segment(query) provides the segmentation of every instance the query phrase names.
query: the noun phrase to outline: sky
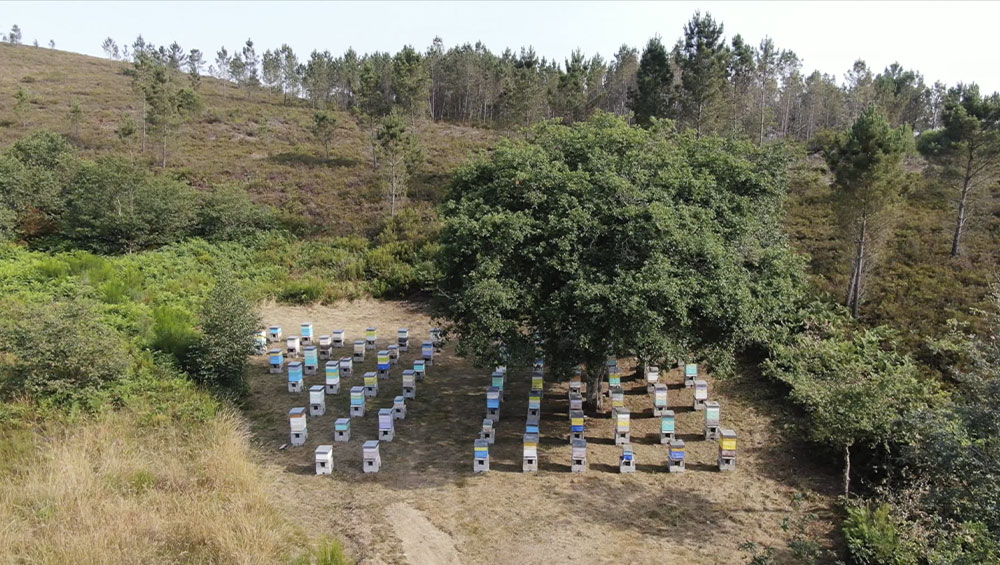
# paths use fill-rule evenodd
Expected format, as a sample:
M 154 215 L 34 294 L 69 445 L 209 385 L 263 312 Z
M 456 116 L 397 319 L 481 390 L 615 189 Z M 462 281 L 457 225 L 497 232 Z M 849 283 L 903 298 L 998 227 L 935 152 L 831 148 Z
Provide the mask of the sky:
M 609 59 L 622 43 L 640 48 L 655 34 L 671 46 L 681 34 L 683 25 L 697 9 L 724 23 L 726 38 L 738 33 L 752 45 L 769 35 L 780 49 L 792 49 L 803 61 L 804 75 L 815 69 L 835 75 L 840 82 L 854 61 L 862 57 L 876 72 L 896 61 L 923 74 L 927 83 L 977 82 L 985 92 L 1000 91 L 1000 50 L 995 49 L 994 26 L 1000 19 L 1000 2 L 442 2 L 0 2 L 0 30 L 19 24 L 25 43 L 55 41 L 57 49 L 102 56 L 101 43 L 107 36 L 128 45 L 140 34 L 156 45 L 178 42 L 186 49 L 201 48 L 210 63 L 222 44 L 232 50 L 252 37 L 259 53 L 288 42 L 303 61 L 314 48 L 340 54 L 350 46 L 361 53 L 377 50 L 394 52 L 407 43 L 423 51 L 436 35 L 443 38 L 445 47 L 480 40 L 494 52 L 531 45 L 539 55 L 563 61 L 574 48 Z

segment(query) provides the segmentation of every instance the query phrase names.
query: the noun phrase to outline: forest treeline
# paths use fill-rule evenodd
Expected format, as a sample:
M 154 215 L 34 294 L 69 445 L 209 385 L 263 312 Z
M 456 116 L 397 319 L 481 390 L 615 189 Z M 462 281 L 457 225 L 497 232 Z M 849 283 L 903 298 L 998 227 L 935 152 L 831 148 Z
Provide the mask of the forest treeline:
M 353 48 L 339 55 L 324 50 L 298 55 L 288 44 L 260 53 L 252 40 L 232 52 L 223 45 L 210 63 L 199 49 L 185 50 L 176 42 L 160 49 L 174 67 L 229 80 L 249 89 L 261 86 L 286 99 L 302 97 L 317 108 L 330 104 L 370 114 L 386 113 L 396 104 L 413 116 L 511 129 L 554 117 L 578 122 L 601 110 L 647 123 L 651 117 L 671 118 L 703 134 L 738 135 L 762 142 L 771 139 L 809 140 L 825 129 L 845 127 L 873 102 L 883 108 L 893 125 L 908 125 L 917 132 L 939 126 L 947 86 L 940 82 L 928 84 L 919 72 L 896 63 L 878 72 L 860 59 L 847 70 L 842 84 L 835 74 L 814 71 L 805 75 L 802 61 L 793 50 L 779 47 L 768 37 L 755 46 L 736 34 L 726 38 L 724 25 L 707 14 L 696 13 L 684 27 L 682 36 L 673 46 L 654 36 L 642 49 L 624 44 L 610 59 L 576 50 L 562 61 L 540 57 L 531 46 L 494 52 L 480 42 L 447 47 L 439 36 L 422 52 L 409 45 L 396 52 L 357 53 Z M 130 46 L 121 47 L 110 37 L 103 45 L 111 58 L 129 59 L 148 47 L 141 36 Z

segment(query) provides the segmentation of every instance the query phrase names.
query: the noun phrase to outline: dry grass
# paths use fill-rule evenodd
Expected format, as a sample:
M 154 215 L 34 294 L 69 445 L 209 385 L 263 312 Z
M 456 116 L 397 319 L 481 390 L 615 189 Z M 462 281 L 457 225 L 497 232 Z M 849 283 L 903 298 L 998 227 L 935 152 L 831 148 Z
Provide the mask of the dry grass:
M 0 483 L 0 562 L 54 563 L 273 563 L 285 561 L 305 547 L 303 537 L 273 500 L 274 478 L 254 462 L 246 427 L 238 416 L 226 412 L 194 430 L 175 425 L 144 427 L 129 412 L 117 412 L 81 425 L 46 430 L 44 437 L 37 437 L 37 454 L 22 459 L 19 471 L 6 473 Z
M 371 167 L 368 135 L 347 112 L 336 111 L 338 125 L 328 160 L 308 129 L 314 110 L 303 101 L 283 104 L 279 96 L 260 91 L 252 98 L 232 84 L 204 76 L 200 90 L 205 110 L 188 124 L 168 143 L 168 166 L 200 188 L 217 183 L 238 183 L 248 188 L 258 201 L 274 205 L 292 215 L 308 221 L 321 232 L 342 235 L 364 232 L 383 215 L 380 188 Z M 69 134 L 69 109 L 75 100 L 82 108 L 82 123 L 76 143 L 86 156 L 111 151 L 138 154 L 139 139 L 121 144 L 114 132 L 124 118 L 141 125 L 141 101 L 131 90 L 130 79 L 122 73 L 128 64 L 55 50 L 0 44 L 0 147 L 8 145 L 32 129 L 43 128 Z M 470 155 L 493 142 L 498 135 L 489 130 L 421 121 L 414 130 L 425 151 L 426 161 L 414 176 L 411 198 L 418 204 L 427 205 L 438 200 L 447 175 Z M 32 100 L 23 122 L 13 111 L 17 89 L 23 88 Z M 149 153 L 135 157 L 156 167 L 160 144 L 155 140 Z
M 651 416 L 651 401 L 643 383 L 626 378 L 627 400 L 633 412 L 633 441 L 639 465 L 635 475 L 620 475 L 616 469 L 620 450 L 613 445 L 611 420 L 604 414 L 588 414 L 587 433 L 590 450 L 590 471 L 584 475 L 570 474 L 566 385 L 547 381 L 543 409 L 539 473 L 521 473 L 521 444 L 529 383 L 526 372 L 512 374 L 496 443 L 491 449 L 491 471 L 483 477 L 472 473 L 473 443 L 484 415 L 484 392 L 490 375 L 455 355 L 449 345 L 417 389 L 417 398 L 408 402 L 408 417 L 397 425 L 396 440 L 381 445 L 382 471 L 375 477 L 361 472 L 361 442 L 376 438 L 376 408 L 390 406 L 401 385 L 398 366 L 370 404 L 367 417 L 353 420 L 350 443 L 332 442 L 333 420 L 347 416 L 349 388 L 361 383 L 361 372 L 343 381 L 340 396 L 328 397 L 326 415 L 309 418 L 309 441 L 305 447 L 278 449 L 288 442 L 287 410 L 308 404 L 307 394 L 288 394 L 284 376 L 267 374 L 266 359 L 256 359 L 251 382 L 252 398 L 246 414 L 272 468 L 282 474 L 280 494 L 284 506 L 304 508 L 305 526 L 313 537 L 331 534 L 342 537 L 349 552 L 365 563 L 484 563 L 657 562 L 738 563 L 747 559 L 737 546 L 748 539 L 785 549 L 792 533 L 781 530 L 782 519 L 795 514 L 792 494 L 805 494 L 804 512 L 815 512 L 821 518 L 808 529 L 817 540 L 833 545 L 835 473 L 810 458 L 809 454 L 783 437 L 750 383 L 713 381 L 711 396 L 721 402 L 724 424 L 740 432 L 740 467 L 732 474 L 715 470 L 716 443 L 702 440 L 703 413 L 691 410 L 691 391 L 683 389 L 680 371 L 669 371 L 670 403 L 677 413 L 679 435 L 688 442 L 688 472 L 680 475 L 666 473 L 666 450 L 657 439 L 658 421 Z M 282 324 L 286 335 L 297 333 L 299 322 L 312 321 L 318 334 L 344 328 L 349 340 L 359 338 L 368 324 L 379 327 L 381 344 L 393 339 L 396 327 L 409 326 L 414 342 L 426 337 L 432 323 L 415 304 L 363 300 L 326 307 L 265 306 L 264 322 Z M 320 444 L 334 444 L 334 476 L 314 476 L 313 451 Z M 401 364 L 409 368 L 418 349 L 412 347 Z M 307 385 L 322 384 L 323 376 L 306 377 Z M 787 551 L 779 552 L 778 561 L 794 562 Z M 374 370 L 374 356 L 369 356 L 362 370 Z

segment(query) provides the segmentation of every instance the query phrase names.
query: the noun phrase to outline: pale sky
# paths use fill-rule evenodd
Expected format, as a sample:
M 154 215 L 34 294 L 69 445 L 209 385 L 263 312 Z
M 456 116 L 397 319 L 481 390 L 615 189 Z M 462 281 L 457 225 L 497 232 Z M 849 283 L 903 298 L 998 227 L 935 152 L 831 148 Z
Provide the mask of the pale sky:
M 563 61 L 575 47 L 589 55 L 598 52 L 608 60 L 622 43 L 641 48 L 651 36 L 659 34 L 670 47 L 682 33 L 682 27 L 696 10 L 706 11 L 725 24 L 726 38 L 738 33 L 755 45 L 767 34 L 779 48 L 794 50 L 804 62 L 805 75 L 815 69 L 836 75 L 839 81 L 855 59 L 864 58 L 876 72 L 895 61 L 922 72 L 928 85 L 939 79 L 947 83 L 976 82 L 987 92 L 1000 90 L 1000 51 L 995 46 L 995 26 L 1000 20 L 1000 2 L 329 2 L 0 2 L 0 30 L 19 23 L 25 43 L 56 41 L 56 48 L 101 56 L 100 42 L 110 35 L 120 44 L 130 44 L 139 33 L 157 45 L 178 41 L 185 49 L 200 48 L 210 63 L 221 44 L 232 50 L 251 37 L 260 52 L 288 42 L 303 61 L 314 48 L 340 54 L 352 45 L 358 52 L 394 51 L 409 43 L 422 52 L 438 34 L 447 46 L 480 40 L 497 54 L 507 47 L 534 46 L 538 55 Z

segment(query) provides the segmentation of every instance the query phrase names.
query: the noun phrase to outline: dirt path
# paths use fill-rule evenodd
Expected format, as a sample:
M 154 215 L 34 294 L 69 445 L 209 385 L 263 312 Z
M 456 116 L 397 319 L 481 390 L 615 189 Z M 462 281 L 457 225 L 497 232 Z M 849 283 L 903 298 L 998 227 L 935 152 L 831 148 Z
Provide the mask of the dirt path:
M 747 393 L 727 394 L 735 386 L 711 384 L 710 398 L 721 402 L 723 423 L 740 433 L 739 469 L 721 474 L 716 468 L 717 443 L 703 440 L 703 413 L 692 410 L 692 390 L 683 388 L 681 370 L 663 371 L 671 408 L 676 412 L 679 437 L 687 442 L 687 473 L 666 473 L 667 449 L 658 442 L 658 419 L 652 416 L 652 401 L 643 383 L 624 362 L 626 401 L 632 412 L 632 440 L 639 471 L 628 476 L 617 473 L 620 449 L 614 445 L 610 415 L 588 413 L 586 428 L 591 470 L 581 475 L 569 473 L 570 458 L 567 384 L 546 380 L 543 402 L 538 474 L 521 473 L 521 445 L 531 371 L 511 371 L 496 442 L 490 449 L 491 471 L 483 476 L 472 474 L 473 444 L 484 416 L 489 370 L 474 368 L 448 346 L 428 371 L 426 382 L 418 383 L 416 399 L 407 402 L 408 416 L 397 424 L 395 441 L 381 444 L 382 471 L 373 476 L 361 472 L 361 442 L 376 438 L 376 408 L 389 407 L 401 388 L 400 369 L 409 368 L 420 347 L 411 347 L 368 405 L 369 415 L 352 421 L 352 437 L 349 443 L 332 443 L 333 420 L 347 415 L 350 386 L 359 385 L 363 370 L 375 370 L 372 354 L 352 379 L 342 379 L 341 395 L 327 397 L 327 415 L 308 419 L 309 439 L 305 447 L 277 450 L 288 438 L 287 410 L 308 404 L 307 394 L 288 394 L 284 375 L 268 375 L 264 358 L 255 358 L 247 414 L 268 463 L 280 474 L 286 503 L 294 507 L 311 535 L 336 535 L 359 563 L 726 563 L 746 562 L 746 555 L 737 548 L 745 540 L 784 548 L 791 534 L 780 529 L 782 520 L 793 513 L 791 495 L 801 492 L 807 498 L 803 512 L 816 512 L 822 519 L 810 528 L 821 538 L 829 536 L 836 477 L 781 441 L 771 421 L 745 400 Z M 427 337 L 432 323 L 414 304 L 365 300 L 323 307 L 266 306 L 263 322 L 282 324 L 286 334 L 296 333 L 300 322 L 313 321 L 318 335 L 345 328 L 348 340 L 358 339 L 369 324 L 379 328 L 379 345 L 387 345 L 398 327 L 409 327 L 414 344 Z M 318 444 L 334 444 L 334 475 L 315 476 L 312 454 Z M 322 376 L 306 377 L 306 385 L 322 384 Z
M 422 512 L 402 503 L 396 503 L 389 506 L 386 510 L 386 520 L 392 527 L 396 536 L 400 539 L 407 562 L 416 565 L 460 565 L 462 562 L 450 536 L 438 528 L 426 518 Z

